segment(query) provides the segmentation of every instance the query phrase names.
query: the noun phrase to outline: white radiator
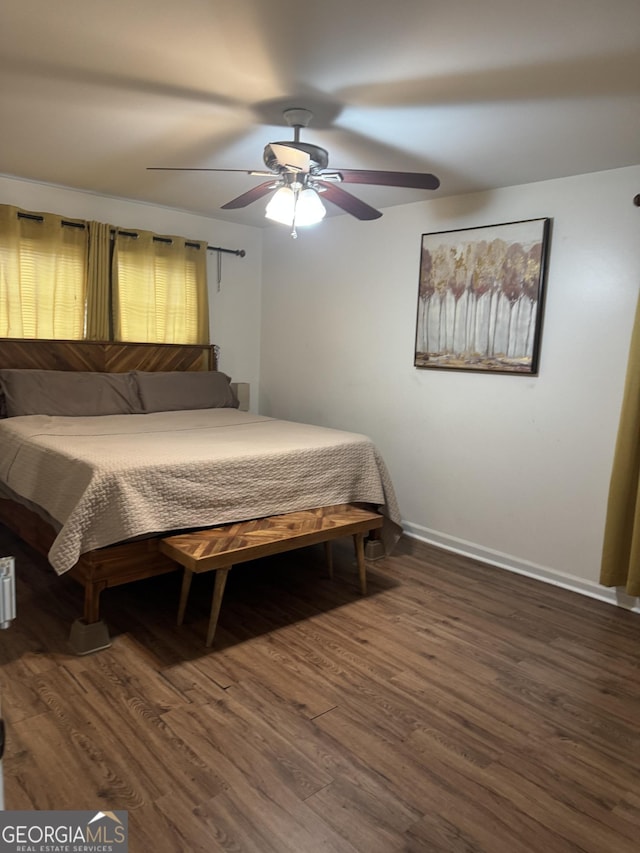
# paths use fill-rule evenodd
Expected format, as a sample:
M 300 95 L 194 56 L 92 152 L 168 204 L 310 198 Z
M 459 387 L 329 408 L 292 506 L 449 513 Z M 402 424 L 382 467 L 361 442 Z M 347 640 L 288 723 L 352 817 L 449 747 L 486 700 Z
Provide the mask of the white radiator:
M 13 557 L 0 558 L 0 629 L 4 629 L 8 628 L 11 622 L 16 616 L 15 585 L 15 566 Z
M 8 628 L 11 622 L 16 616 L 15 585 L 15 566 L 13 557 L 0 558 L 0 628 L 4 629 Z M 0 810 L 4 810 L 4 791 L 2 761 L 2 757 L 4 750 L 5 728 L 0 709 Z

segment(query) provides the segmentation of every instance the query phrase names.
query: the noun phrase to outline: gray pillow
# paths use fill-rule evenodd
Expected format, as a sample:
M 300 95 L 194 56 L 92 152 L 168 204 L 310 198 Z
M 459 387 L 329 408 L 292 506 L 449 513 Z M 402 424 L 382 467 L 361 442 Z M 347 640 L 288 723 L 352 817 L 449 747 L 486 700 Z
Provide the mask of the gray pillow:
M 134 371 L 143 408 L 146 413 L 165 411 L 188 410 L 210 408 L 238 408 L 238 400 L 230 386 L 230 379 L 226 374 L 216 371 L 198 371 L 152 372 Z
M 119 374 L 28 369 L 0 369 L 0 385 L 5 397 L 7 413 L 9 417 L 38 414 L 57 416 L 92 416 L 143 413 L 135 380 L 131 372 Z

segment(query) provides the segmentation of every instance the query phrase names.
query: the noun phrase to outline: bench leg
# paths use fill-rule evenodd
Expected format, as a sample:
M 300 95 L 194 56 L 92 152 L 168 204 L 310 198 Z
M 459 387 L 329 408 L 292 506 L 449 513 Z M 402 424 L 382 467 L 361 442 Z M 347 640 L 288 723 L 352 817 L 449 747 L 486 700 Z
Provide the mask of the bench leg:
M 326 566 L 327 564 L 328 575 L 330 580 L 333 580 L 333 557 L 331 545 L 331 541 L 327 541 L 324 543 Z
M 228 573 L 231 567 L 224 569 L 217 569 L 215 577 L 215 582 L 209 623 L 206 641 L 206 647 L 211 646 L 214 638 L 216 628 L 220 610 L 225 586 Z
M 183 623 L 188 597 L 193 576 L 193 572 L 185 567 L 183 578 L 178 611 L 177 621 L 177 625 L 182 625 Z
M 356 552 L 360 583 L 361 594 L 365 596 L 367 591 L 366 580 L 366 567 L 364 555 L 364 534 L 358 533 L 353 535 Z

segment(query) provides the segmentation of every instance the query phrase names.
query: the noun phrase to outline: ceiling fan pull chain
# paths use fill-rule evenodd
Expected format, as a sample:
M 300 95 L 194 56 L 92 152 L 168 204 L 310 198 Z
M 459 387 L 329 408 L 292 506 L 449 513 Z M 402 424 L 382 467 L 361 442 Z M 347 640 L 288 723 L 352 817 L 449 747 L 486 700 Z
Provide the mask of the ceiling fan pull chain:
M 295 181 L 292 185 L 294 195 L 291 228 L 292 226 L 291 237 L 293 239 L 297 239 L 298 236 L 296 226 L 296 219 L 300 189 L 300 185 L 298 181 Z

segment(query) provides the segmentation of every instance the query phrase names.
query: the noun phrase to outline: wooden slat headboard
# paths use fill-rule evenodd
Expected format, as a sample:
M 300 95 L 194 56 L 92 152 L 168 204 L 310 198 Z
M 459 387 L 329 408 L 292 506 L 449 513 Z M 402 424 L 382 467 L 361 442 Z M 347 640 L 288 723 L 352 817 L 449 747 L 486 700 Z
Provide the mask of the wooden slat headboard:
M 131 370 L 158 371 L 215 370 L 217 366 L 216 347 L 212 345 L 129 343 L 0 338 L 0 368 L 42 369 L 120 373 Z

